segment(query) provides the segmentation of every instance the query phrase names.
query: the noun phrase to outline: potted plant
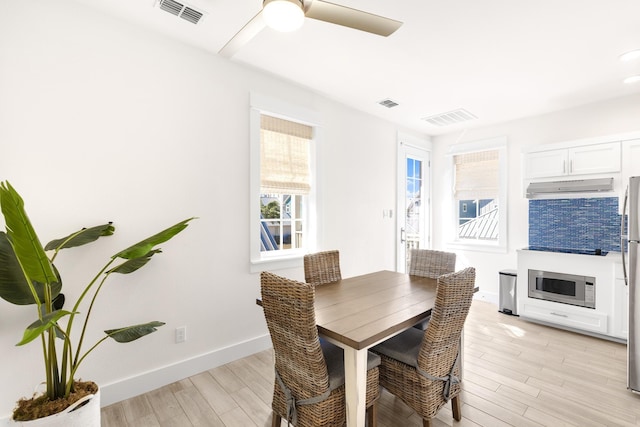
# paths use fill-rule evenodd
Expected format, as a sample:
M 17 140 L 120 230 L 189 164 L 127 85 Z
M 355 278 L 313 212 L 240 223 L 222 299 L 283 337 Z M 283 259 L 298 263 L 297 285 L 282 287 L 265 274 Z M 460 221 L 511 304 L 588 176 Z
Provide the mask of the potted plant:
M 18 345 L 24 345 L 39 339 L 43 354 L 46 389 L 42 394 L 20 400 L 12 418 L 21 422 L 59 413 L 72 405 L 74 400 L 83 399 L 98 392 L 98 387 L 92 382 L 81 382 L 76 380 L 80 366 L 85 359 L 96 347 L 109 338 L 121 343 L 131 342 L 155 331 L 165 323 L 156 321 L 106 330 L 104 337 L 88 345 L 84 342 L 91 312 L 102 288 L 113 273 L 129 274 L 146 265 L 153 256 L 161 252 L 156 246 L 167 241 L 183 230 L 193 218 L 186 219 L 113 255 L 96 275 L 90 278 L 81 290 L 74 304 L 68 309 L 63 308 L 62 278 L 54 263 L 61 250 L 81 246 L 95 241 L 100 237 L 113 235 L 115 229 L 112 223 L 82 229 L 60 239 L 53 240 L 43 247 L 26 213 L 22 198 L 8 181 L 0 182 L 0 204 L 7 232 L 0 232 L 0 297 L 11 303 L 19 305 L 33 305 L 35 321 L 27 327 Z M 95 404 L 98 420 L 80 421 L 78 425 L 100 425 L 99 403 Z M 73 425 L 65 421 L 45 425 Z M 71 339 L 77 332 L 79 337 Z

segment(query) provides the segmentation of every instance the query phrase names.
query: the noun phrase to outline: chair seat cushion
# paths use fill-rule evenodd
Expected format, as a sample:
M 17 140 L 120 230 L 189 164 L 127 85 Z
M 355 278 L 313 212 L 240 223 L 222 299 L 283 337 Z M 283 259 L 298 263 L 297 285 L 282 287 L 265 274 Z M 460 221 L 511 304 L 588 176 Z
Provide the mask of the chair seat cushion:
M 329 386 L 330 390 L 334 390 L 345 383 L 344 357 L 344 353 L 343 349 L 325 340 L 321 340 L 321 346 L 327 366 L 329 377 Z M 367 370 L 371 369 L 380 365 L 381 361 L 380 356 L 368 351 L 367 364 Z
M 426 319 L 414 325 L 414 327 L 423 331 L 427 331 L 425 330 L 427 329 L 431 316 L 430 314 Z
M 373 352 L 381 354 L 393 359 L 400 361 L 410 366 L 417 367 L 417 362 L 421 346 L 425 332 L 417 328 L 409 328 L 409 329 L 377 345 L 371 349 Z

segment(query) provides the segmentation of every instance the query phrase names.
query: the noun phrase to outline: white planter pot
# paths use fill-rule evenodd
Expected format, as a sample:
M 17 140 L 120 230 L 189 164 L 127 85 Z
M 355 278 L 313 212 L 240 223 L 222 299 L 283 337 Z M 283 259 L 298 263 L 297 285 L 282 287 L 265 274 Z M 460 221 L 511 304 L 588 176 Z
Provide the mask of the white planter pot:
M 63 411 L 59 413 L 50 416 L 29 421 L 12 421 L 12 425 L 24 427 L 101 427 L 100 408 L 100 388 L 95 395 L 89 395 L 85 396 Z

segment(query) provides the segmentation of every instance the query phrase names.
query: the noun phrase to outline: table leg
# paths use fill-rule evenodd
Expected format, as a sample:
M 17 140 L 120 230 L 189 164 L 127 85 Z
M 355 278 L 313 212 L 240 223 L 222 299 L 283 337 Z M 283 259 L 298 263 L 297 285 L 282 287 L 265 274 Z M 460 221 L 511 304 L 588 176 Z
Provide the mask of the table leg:
M 344 348 L 345 368 L 345 387 L 347 427 L 365 427 L 366 405 L 366 384 L 367 362 L 367 349 L 358 350 L 348 347 Z

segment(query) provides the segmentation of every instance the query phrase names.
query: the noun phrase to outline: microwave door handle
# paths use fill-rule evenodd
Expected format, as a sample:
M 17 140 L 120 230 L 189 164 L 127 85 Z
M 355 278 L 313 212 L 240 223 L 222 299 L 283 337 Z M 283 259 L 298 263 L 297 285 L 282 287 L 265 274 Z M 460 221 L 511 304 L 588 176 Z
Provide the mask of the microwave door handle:
M 627 207 L 629 188 L 627 187 L 625 194 L 621 218 L 621 230 L 620 235 L 621 243 L 620 241 L 621 247 L 622 265 L 625 284 L 628 287 L 628 278 L 626 265 L 625 254 L 625 244 L 627 241 L 624 234 L 625 230 L 625 216 Z

